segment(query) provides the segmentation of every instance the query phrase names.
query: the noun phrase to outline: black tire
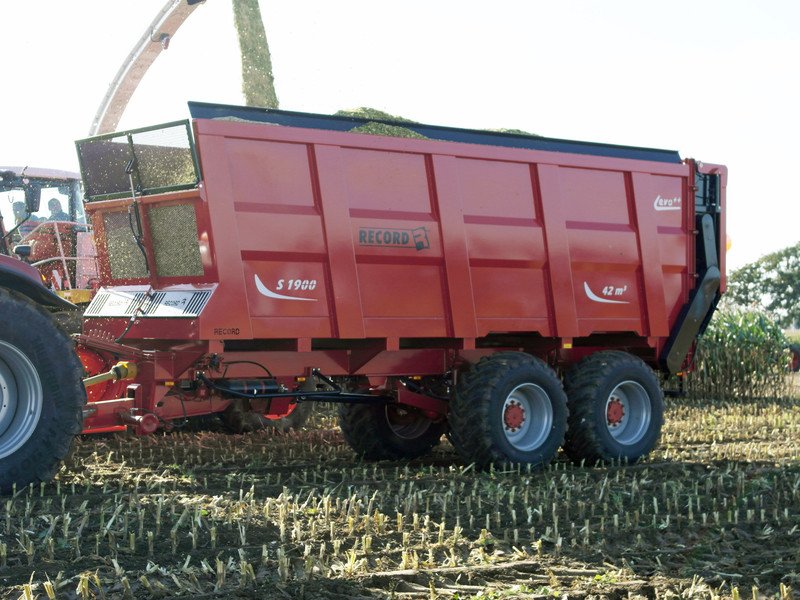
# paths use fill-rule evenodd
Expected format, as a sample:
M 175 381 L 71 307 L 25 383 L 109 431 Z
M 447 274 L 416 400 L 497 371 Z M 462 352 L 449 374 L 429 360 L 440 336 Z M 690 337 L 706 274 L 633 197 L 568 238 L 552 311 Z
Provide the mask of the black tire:
M 451 442 L 464 460 L 483 468 L 492 463 L 526 463 L 539 467 L 546 465 L 554 458 L 564 441 L 568 412 L 565 394 L 560 379 L 546 363 L 528 354 L 517 352 L 502 352 L 483 358 L 467 373 L 460 378 L 448 417 Z
M 792 372 L 796 372 L 800 371 L 800 346 L 793 344 L 789 346 L 789 350 L 791 354 L 791 358 L 790 369 Z
M 345 439 L 348 444 L 359 456 L 368 460 L 391 460 L 410 459 L 422 456 L 430 452 L 439 442 L 446 427 L 446 421 L 434 422 L 412 408 L 394 404 L 377 403 L 371 404 L 341 404 L 339 408 L 339 425 Z
M 574 462 L 591 463 L 620 460 L 632 463 L 647 455 L 655 446 L 658 441 L 663 423 L 664 401 L 659 381 L 653 370 L 637 357 L 621 351 L 602 351 L 589 356 L 576 365 L 567 375 L 566 386 L 570 412 L 569 423 L 564 450 Z
M 262 429 L 263 425 L 258 414 L 250 410 L 250 404 L 249 400 L 240 398 L 233 400 L 229 406 L 221 413 L 222 422 L 229 431 L 235 434 L 241 434 L 248 433 Z
M 82 384 L 82 368 L 70 338 L 55 325 L 49 314 L 26 298 L 8 291 L 0 290 L 0 493 L 8 493 L 16 482 L 17 490 L 27 485 L 51 479 L 59 467 L 62 460 L 68 456 L 74 438 L 81 432 L 83 424 L 83 409 L 86 402 L 85 390 Z

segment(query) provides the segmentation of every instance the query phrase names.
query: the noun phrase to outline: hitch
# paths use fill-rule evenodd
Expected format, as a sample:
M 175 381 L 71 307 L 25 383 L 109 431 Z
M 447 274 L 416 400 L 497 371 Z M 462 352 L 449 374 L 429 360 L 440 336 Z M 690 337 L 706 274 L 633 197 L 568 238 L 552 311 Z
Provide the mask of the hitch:
M 124 361 L 120 361 L 112 367 L 109 371 L 102 373 L 83 379 L 83 383 L 86 388 L 96 384 L 111 380 L 116 381 L 127 379 L 134 379 L 137 374 L 137 368 L 135 363 Z

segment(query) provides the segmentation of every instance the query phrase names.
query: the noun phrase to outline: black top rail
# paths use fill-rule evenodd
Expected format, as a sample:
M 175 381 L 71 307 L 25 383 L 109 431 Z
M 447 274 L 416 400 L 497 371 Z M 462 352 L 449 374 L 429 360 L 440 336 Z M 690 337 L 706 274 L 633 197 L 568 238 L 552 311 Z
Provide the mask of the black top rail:
M 680 164 L 682 160 L 678 151 L 568 140 L 505 132 L 496 132 L 422 124 L 413 122 L 337 115 L 326 115 L 282 110 L 196 102 L 188 102 L 191 118 L 203 119 L 232 118 L 294 127 L 342 131 L 348 131 L 369 123 L 377 123 L 406 128 L 428 138 L 437 140 L 589 155 Z

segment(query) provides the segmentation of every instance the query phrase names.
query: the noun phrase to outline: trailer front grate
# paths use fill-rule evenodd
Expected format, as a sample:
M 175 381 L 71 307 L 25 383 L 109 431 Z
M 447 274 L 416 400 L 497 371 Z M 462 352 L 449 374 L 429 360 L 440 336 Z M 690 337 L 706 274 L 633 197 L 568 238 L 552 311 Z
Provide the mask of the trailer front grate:
M 148 213 L 157 273 L 159 277 L 202 277 L 204 273 L 197 236 L 197 225 L 194 207 L 192 204 L 179 204 L 156 206 L 149 208 Z

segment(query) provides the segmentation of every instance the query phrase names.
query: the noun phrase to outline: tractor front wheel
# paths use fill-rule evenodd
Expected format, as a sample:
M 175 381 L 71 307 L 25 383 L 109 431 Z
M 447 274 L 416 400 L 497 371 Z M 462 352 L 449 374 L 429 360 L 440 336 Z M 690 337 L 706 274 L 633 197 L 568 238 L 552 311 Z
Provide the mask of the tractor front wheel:
M 69 451 L 74 437 L 81 432 L 86 395 L 81 380 L 82 369 L 70 339 L 53 322 L 49 315 L 26 298 L 0 289 L 0 493 L 9 492 L 16 483 L 18 489 L 32 483 L 50 480 Z

